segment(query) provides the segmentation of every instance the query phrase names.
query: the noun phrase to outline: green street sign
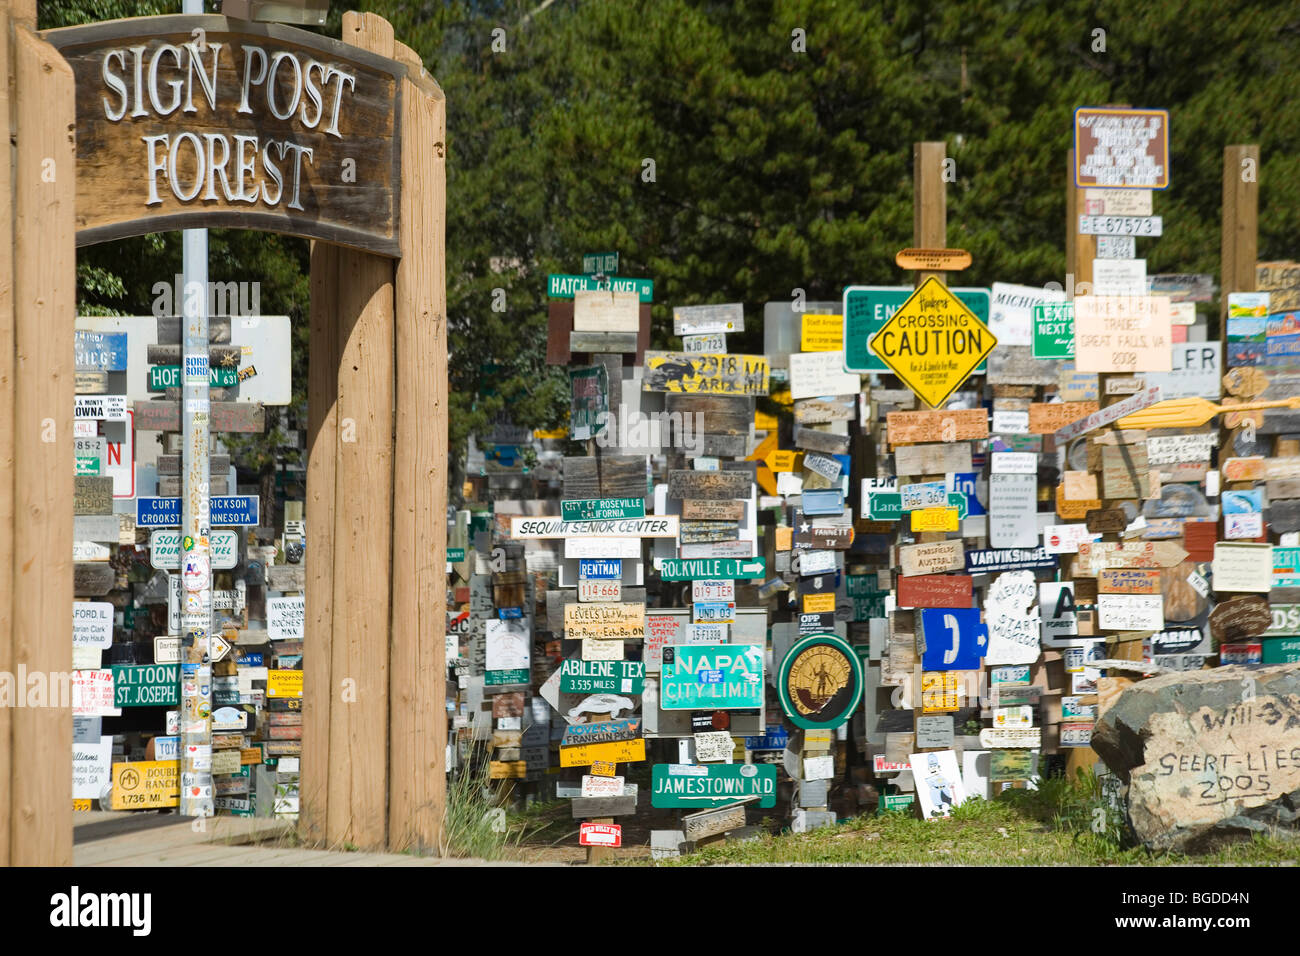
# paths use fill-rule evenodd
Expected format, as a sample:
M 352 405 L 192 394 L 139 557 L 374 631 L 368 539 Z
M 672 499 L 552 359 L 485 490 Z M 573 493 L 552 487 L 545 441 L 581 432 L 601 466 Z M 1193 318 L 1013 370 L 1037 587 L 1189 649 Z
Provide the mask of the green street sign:
M 163 391 L 169 387 L 182 387 L 180 366 L 150 366 L 148 377 L 148 391 Z M 210 366 L 210 387 L 232 387 L 238 384 L 238 370 L 234 368 Z
M 584 694 L 603 693 L 638 696 L 643 692 L 645 671 L 643 662 L 637 661 L 620 660 L 608 661 L 587 661 L 569 658 L 564 660 L 561 666 L 560 691 L 564 693 Z
M 881 593 L 853 598 L 853 622 L 861 622 L 886 617 L 885 602 L 885 594 Z
M 115 666 L 111 668 L 114 682 L 114 706 L 119 708 L 141 706 L 176 706 L 179 699 L 179 684 L 178 665 L 173 664 L 167 665 L 153 664 L 134 666 Z
M 903 513 L 901 493 L 881 492 L 870 492 L 868 496 L 868 517 L 872 520 L 900 521 Z
M 485 670 L 485 686 L 497 686 L 529 683 L 529 671 L 526 667 L 521 669 L 499 670 Z
M 95 455 L 87 456 L 77 455 L 75 462 L 75 475 L 80 476 L 98 476 L 100 473 L 100 458 Z
M 1258 639 L 1262 645 L 1262 663 L 1269 664 L 1295 663 L 1300 661 L 1300 637 L 1292 636 L 1283 637 L 1265 637 Z
M 1032 353 L 1034 359 L 1073 359 L 1075 355 L 1074 316 L 1073 302 L 1039 303 L 1033 306 L 1034 330 Z
M 878 806 L 878 816 L 893 811 L 905 811 L 912 806 L 915 799 L 915 793 L 900 793 L 896 794 L 882 794 Z
M 604 282 L 599 282 L 591 276 L 558 274 L 548 274 L 547 293 L 550 298 L 571 299 L 576 291 L 590 291 L 603 290 L 619 292 L 636 292 L 643 303 L 651 302 L 653 293 L 653 280 L 647 279 L 609 276 Z
M 746 579 L 761 578 L 765 576 L 766 565 L 763 556 L 745 559 L 723 558 L 689 559 L 662 559 L 659 570 L 661 579 L 667 581 L 706 579 Z
M 602 274 L 608 276 L 615 276 L 619 269 L 619 255 L 618 251 L 584 254 L 582 270 L 585 275 Z
M 912 294 L 916 290 L 911 287 L 848 286 L 844 291 L 842 309 L 844 321 L 845 371 L 858 373 L 879 372 L 893 373 L 891 369 L 867 347 L 869 339 L 875 335 Z M 951 288 L 951 292 L 969 308 L 983 324 L 988 325 L 991 305 L 991 291 L 986 288 Z M 982 374 L 986 372 L 986 363 L 981 363 L 971 374 Z
M 655 764 L 652 769 L 651 803 L 654 808 L 672 808 L 713 809 L 758 796 L 757 807 L 763 809 L 775 807 L 776 800 L 776 764 L 714 764 Z
M 447 550 L 447 555 L 446 560 L 449 562 L 459 562 L 465 560 L 466 552 L 465 548 L 449 548 Z
M 660 710 L 760 709 L 764 701 L 764 651 L 759 645 L 672 645 L 663 647 L 660 700 Z
M 610 498 L 608 499 L 585 499 L 565 500 L 561 502 L 562 517 L 564 521 L 600 520 L 626 518 L 640 518 L 645 516 L 645 498 Z
M 959 520 L 967 517 L 968 509 L 968 503 L 966 495 L 958 493 L 950 493 L 947 494 L 948 507 L 957 507 Z
M 888 592 L 879 588 L 879 580 L 876 573 L 868 573 L 870 574 L 846 575 L 846 594 L 850 597 L 863 597 L 882 596 Z

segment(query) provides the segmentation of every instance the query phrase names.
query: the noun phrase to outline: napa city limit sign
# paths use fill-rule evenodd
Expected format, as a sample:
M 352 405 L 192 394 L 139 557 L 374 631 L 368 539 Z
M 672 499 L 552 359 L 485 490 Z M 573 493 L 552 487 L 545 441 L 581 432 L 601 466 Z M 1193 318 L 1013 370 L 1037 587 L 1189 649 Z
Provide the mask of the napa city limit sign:
M 390 256 L 399 255 L 398 229 L 400 145 L 396 119 L 404 67 L 340 41 L 274 26 L 205 15 L 126 19 L 51 30 L 42 34 L 68 61 L 76 79 L 77 245 L 87 245 L 123 237 L 190 227 L 225 226 L 289 232 Z
M 970 309 L 938 280 L 931 275 L 869 340 L 869 347 L 904 383 L 931 407 L 940 407 L 984 360 L 997 343 L 996 337 Z

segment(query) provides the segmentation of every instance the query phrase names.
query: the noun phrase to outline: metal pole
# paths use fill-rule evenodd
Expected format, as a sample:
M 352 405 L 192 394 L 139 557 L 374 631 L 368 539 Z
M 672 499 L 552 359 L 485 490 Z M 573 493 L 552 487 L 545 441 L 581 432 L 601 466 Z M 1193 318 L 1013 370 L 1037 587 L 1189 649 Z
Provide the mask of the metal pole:
M 189 229 L 183 231 L 183 267 L 185 279 L 182 356 L 183 427 L 181 522 L 182 623 L 181 708 L 181 785 L 180 808 L 182 815 L 204 817 L 214 815 L 211 722 L 212 699 L 212 666 L 210 658 L 211 602 L 209 434 L 209 335 L 207 259 L 207 230 Z

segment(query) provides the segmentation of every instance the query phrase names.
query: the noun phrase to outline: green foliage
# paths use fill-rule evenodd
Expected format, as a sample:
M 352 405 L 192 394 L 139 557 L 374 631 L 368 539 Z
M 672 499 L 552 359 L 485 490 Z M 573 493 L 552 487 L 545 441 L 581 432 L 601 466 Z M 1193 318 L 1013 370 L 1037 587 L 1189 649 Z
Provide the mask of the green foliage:
M 485 433 L 503 412 L 520 425 L 552 428 L 567 417 L 568 383 L 563 371 L 545 365 L 547 272 L 577 272 L 583 252 L 618 249 L 623 273 L 655 279 L 653 343 L 671 348 L 671 305 L 742 300 L 750 312 L 745 333 L 732 336 L 733 351 L 762 351 L 758 305 L 802 289 L 810 299 L 838 299 L 846 283 L 904 283 L 892 256 L 912 241 L 912 143 L 943 139 L 956 174 L 948 190 L 948 242 L 975 257 L 961 284 L 1064 282 L 1066 158 L 1075 106 L 1117 103 L 1170 109 L 1172 188 L 1157 199 L 1165 236 L 1141 243 L 1151 271 L 1218 272 L 1222 148 L 1233 143 L 1261 144 L 1260 259 L 1293 257 L 1300 224 L 1300 113 L 1285 108 L 1300 83 L 1300 61 L 1292 54 L 1300 7 L 1264 7 L 1241 0 L 1192 0 L 1180 5 L 1135 5 L 1114 0 L 1063 0 L 1050 4 L 900 0 L 745 0 L 722 5 L 699 0 L 420 2 L 365 0 L 419 53 L 448 96 L 448 307 L 453 461 L 469 433 Z M 151 283 L 171 275 L 179 264 L 178 237 L 168 234 L 83 250 L 79 292 L 83 309 L 136 311 L 148 303 Z M 292 312 L 305 304 L 305 242 L 230 232 L 228 261 L 213 266 L 213 277 L 249 278 L 283 269 L 263 292 L 264 308 Z M 178 4 L 116 0 L 56 0 L 39 6 L 42 26 L 177 9 Z M 337 36 L 344 5 L 335 5 L 325 33 Z M 806 53 L 792 50 L 793 30 L 805 30 Z M 505 29 L 505 51 L 491 49 L 496 28 Z M 505 311 L 492 311 L 497 289 L 503 291 Z M 646 159 L 654 160 L 654 182 L 643 175 Z

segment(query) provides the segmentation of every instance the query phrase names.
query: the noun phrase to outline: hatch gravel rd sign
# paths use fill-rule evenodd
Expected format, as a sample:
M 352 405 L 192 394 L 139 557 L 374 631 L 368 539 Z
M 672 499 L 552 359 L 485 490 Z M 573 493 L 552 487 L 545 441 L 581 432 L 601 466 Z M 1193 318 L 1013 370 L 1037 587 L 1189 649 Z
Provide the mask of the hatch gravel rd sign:
M 939 407 L 974 371 L 997 344 L 996 337 L 973 312 L 940 282 L 931 275 L 869 341 L 870 349 L 914 392 L 931 407 Z

